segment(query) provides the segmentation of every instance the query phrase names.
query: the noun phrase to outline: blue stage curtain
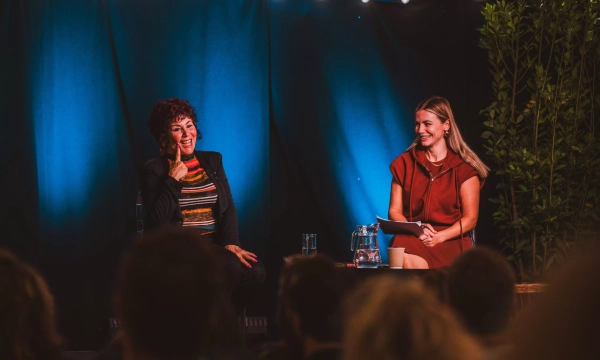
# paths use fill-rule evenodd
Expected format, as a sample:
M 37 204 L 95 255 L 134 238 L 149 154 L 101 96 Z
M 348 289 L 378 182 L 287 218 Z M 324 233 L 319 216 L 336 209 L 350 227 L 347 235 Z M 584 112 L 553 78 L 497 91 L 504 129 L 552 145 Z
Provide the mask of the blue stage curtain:
M 0 144 L 1 188 L 5 195 L 4 206 L 0 207 L 1 243 L 41 268 L 56 296 L 62 327 L 74 349 L 93 349 L 96 325 L 111 315 L 110 298 L 117 264 L 135 233 L 135 201 L 138 190 L 137 169 L 145 161 L 158 155 L 158 147 L 145 125 L 153 103 L 172 96 L 187 99 L 198 111 L 198 126 L 204 136 L 196 148 L 221 152 L 239 213 L 241 241 L 246 248 L 257 253 L 268 266 L 270 287 L 275 288 L 282 257 L 300 251 L 300 233 L 318 233 L 318 250 L 339 261 L 350 261 L 349 238 L 356 225 L 375 222 L 375 215 L 386 217 L 391 179 L 388 166 L 414 139 L 414 107 L 423 99 L 436 94 L 449 98 L 463 135 L 474 148 L 480 151 L 478 112 L 487 104 L 490 91 L 485 52 L 476 48 L 480 2 L 463 0 L 376 1 L 346 0 L 85 0 L 6 0 L 0 7 Z M 482 194 L 481 224 L 491 212 L 484 209 L 486 195 Z M 386 248 L 389 237 L 380 235 L 380 248 Z
M 2 92 L 8 96 L 2 100 L 2 145 L 3 191 L 15 192 L 9 197 L 10 205 L 3 211 L 5 228 L 11 228 L 6 244 L 32 262 L 38 262 L 56 295 L 62 324 L 73 344 L 84 349 L 92 349 L 96 324 L 110 315 L 110 299 L 116 267 L 126 245 L 133 237 L 135 225 L 135 202 L 138 189 L 137 168 L 145 161 L 158 155 L 158 148 L 146 125 L 152 105 L 163 98 L 176 97 L 187 99 L 196 107 L 199 127 L 204 137 L 197 144 L 197 149 L 218 151 L 223 154 L 224 164 L 240 216 L 241 240 L 249 250 L 261 253 L 268 214 L 269 167 L 268 140 L 268 21 L 265 1 L 156 1 L 134 0 L 88 1 L 70 0 L 52 1 L 9 1 L 2 10 Z
M 422 0 L 405 3 L 395 1 L 293 0 L 271 1 L 271 132 L 272 220 L 277 232 L 286 234 L 286 241 L 274 243 L 268 248 L 279 255 L 299 251 L 299 233 L 318 232 L 318 250 L 347 261 L 352 259 L 349 243 L 351 233 L 357 226 L 376 222 L 376 215 L 387 218 L 391 180 L 389 164 L 415 140 L 414 123 L 414 109 L 419 102 L 433 95 L 445 96 L 451 101 L 461 131 L 472 146 L 477 148 L 482 127 L 476 119 L 480 109 L 485 106 L 488 82 L 484 52 L 478 49 L 476 29 L 480 2 Z M 379 247 L 384 250 L 392 237 L 379 233 Z M 387 251 L 382 251 L 383 261 L 387 262 Z

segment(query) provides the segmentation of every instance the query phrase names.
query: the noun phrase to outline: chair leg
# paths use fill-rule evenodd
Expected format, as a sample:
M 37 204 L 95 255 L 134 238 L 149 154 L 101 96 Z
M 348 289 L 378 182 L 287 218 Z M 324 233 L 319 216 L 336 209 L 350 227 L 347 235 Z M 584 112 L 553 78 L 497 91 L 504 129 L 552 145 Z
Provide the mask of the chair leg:
M 242 346 L 243 350 L 246 350 L 246 327 L 247 329 L 246 322 L 246 307 L 244 307 L 241 314 L 240 314 L 238 318 L 238 322 L 241 338 Z

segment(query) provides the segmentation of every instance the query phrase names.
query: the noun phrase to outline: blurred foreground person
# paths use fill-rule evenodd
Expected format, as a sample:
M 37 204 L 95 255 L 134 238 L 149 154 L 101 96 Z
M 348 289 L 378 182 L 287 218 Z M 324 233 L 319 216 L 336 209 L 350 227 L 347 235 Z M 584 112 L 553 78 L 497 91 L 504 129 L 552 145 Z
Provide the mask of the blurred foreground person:
M 341 274 L 342 269 L 336 268 L 332 260 L 322 255 L 316 255 L 307 257 L 301 256 L 293 257 L 285 266 L 280 277 L 279 300 L 277 318 L 279 326 L 283 334 L 284 344 L 270 353 L 261 354 L 261 359 L 340 359 L 341 347 L 341 301 L 347 289 L 346 283 Z
M 577 256 L 571 259 L 568 264 L 564 266 L 557 278 L 550 282 L 539 302 L 523 311 L 512 327 L 512 334 L 516 347 L 516 354 L 511 359 L 548 360 L 568 359 L 572 360 L 600 358 L 600 326 L 600 313 L 597 308 L 600 303 L 600 248 L 587 251 L 585 256 Z
M 418 281 L 404 281 L 392 276 L 383 276 L 370 279 L 361 285 L 348 299 L 345 306 L 345 313 L 347 317 L 343 347 L 344 359 L 353 360 L 373 359 L 382 360 L 402 359 L 409 360 L 440 360 L 481 359 L 481 351 L 476 341 L 469 336 L 451 311 Z
M 516 280 L 514 270 L 502 254 L 491 249 L 478 247 L 466 252 L 454 261 L 448 272 L 448 288 L 450 305 L 454 308 L 466 327 L 480 342 L 485 349 L 486 359 L 497 359 L 507 357 L 513 348 L 511 344 L 507 342 L 505 331 L 509 322 L 513 307 L 514 291 Z
M 240 346 L 232 310 L 225 288 L 222 269 L 208 244 L 198 241 L 196 233 L 172 229 L 146 236 L 136 244 L 131 252 L 125 259 L 120 270 L 117 292 L 115 296 L 116 311 L 123 324 L 121 338 L 125 360 L 150 359 L 154 360 L 171 359 L 185 360 L 230 358 L 235 355 Z
M 430 269 L 421 277 L 421 281 L 422 281 L 426 289 L 430 290 L 442 303 L 447 304 L 449 300 L 448 289 L 448 276 L 447 272 L 439 269 Z
M 43 278 L 31 267 L 6 250 L 0 248 L 0 359 L 21 360 L 47 360 L 60 358 L 60 351 L 61 339 L 56 329 L 53 298 Z

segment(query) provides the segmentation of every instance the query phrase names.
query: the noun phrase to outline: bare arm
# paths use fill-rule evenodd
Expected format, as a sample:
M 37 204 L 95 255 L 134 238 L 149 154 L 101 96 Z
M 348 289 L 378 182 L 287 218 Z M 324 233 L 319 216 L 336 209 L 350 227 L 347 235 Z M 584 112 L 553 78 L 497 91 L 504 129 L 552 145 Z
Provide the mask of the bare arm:
M 460 236 L 461 222 L 463 234 L 473 229 L 476 225 L 478 217 L 480 193 L 480 182 L 478 176 L 473 176 L 464 182 L 461 186 L 459 193 L 460 200 L 462 205 L 462 216 L 461 221 L 458 221 L 446 229 L 438 232 L 433 235 L 429 244 L 425 240 L 424 243 L 427 246 L 433 246 L 437 244 Z
M 388 217 L 390 220 L 401 221 L 407 221 L 406 217 L 403 215 L 402 192 L 403 190 L 401 185 L 393 178 L 391 186 L 390 200 L 388 212 Z

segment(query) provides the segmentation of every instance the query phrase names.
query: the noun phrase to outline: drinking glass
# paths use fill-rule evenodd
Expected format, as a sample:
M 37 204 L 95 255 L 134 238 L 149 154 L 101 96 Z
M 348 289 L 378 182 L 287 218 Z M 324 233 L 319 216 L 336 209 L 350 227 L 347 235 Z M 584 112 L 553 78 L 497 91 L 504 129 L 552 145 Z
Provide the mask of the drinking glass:
M 308 256 L 309 255 L 317 254 L 317 234 L 302 234 L 302 255 Z

